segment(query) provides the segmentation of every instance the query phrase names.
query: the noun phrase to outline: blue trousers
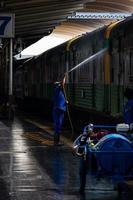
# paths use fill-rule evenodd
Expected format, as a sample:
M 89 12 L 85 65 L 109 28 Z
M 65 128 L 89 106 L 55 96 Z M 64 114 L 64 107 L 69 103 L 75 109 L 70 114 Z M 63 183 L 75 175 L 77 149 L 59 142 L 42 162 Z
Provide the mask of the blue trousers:
M 59 109 L 53 109 L 53 118 L 54 124 L 55 134 L 61 135 L 60 134 L 61 130 L 64 118 L 64 111 L 63 111 Z
M 86 184 L 86 178 L 89 166 L 89 158 L 88 155 L 85 161 L 83 157 L 80 158 L 80 167 L 79 171 L 80 179 L 80 191 L 81 193 L 84 192 Z
M 93 153 L 90 158 L 90 155 L 89 150 L 86 157 L 86 159 L 84 159 L 83 155 L 80 160 L 80 168 L 79 172 L 80 178 L 80 192 L 83 193 L 84 193 L 85 188 L 86 184 L 86 177 L 88 172 L 89 172 L 91 166 L 91 174 L 93 175 L 97 173 L 97 163 L 96 158 Z

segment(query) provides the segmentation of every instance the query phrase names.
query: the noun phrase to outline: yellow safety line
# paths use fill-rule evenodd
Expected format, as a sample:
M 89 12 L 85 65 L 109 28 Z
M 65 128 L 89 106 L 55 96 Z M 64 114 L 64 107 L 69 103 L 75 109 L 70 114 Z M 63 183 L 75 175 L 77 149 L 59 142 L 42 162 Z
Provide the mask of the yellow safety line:
M 33 124 L 38 127 L 45 131 L 49 134 L 53 136 L 54 134 L 54 130 L 53 132 L 52 128 L 48 127 L 50 126 L 42 125 L 41 123 L 34 121 L 30 119 L 26 119 L 24 120 L 32 124 Z M 61 135 L 60 138 L 61 136 L 61 142 L 65 143 L 66 144 L 70 147 L 72 147 L 73 146 L 71 141 L 65 137 Z
M 41 144 L 52 145 L 53 145 L 53 140 L 49 140 L 45 139 L 42 137 L 40 137 L 39 133 L 35 133 L 27 132 L 28 133 L 24 133 L 22 136 L 26 138 L 34 140 L 40 142 Z
M 34 121 L 30 119 L 26 119 L 24 120 L 32 124 L 33 124 L 42 129 L 49 133 L 50 135 L 54 135 L 54 130 L 53 132 L 52 128 L 48 127 L 50 126 L 42 125 L 41 123 Z

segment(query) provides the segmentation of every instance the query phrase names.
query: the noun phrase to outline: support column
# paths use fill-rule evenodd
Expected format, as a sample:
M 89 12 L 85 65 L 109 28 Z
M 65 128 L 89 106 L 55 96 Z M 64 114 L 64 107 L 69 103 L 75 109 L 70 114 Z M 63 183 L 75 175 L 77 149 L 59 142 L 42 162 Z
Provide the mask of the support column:
M 9 120 L 13 119 L 13 114 L 14 116 L 13 109 L 13 45 L 12 38 L 10 38 L 10 58 L 9 73 Z

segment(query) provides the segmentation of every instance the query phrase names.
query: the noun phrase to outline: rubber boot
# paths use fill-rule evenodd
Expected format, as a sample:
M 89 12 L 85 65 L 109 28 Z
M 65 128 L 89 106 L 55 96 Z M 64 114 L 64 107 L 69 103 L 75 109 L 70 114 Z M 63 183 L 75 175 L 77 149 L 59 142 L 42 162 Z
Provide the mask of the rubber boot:
M 80 176 L 80 189 L 79 190 L 80 194 L 84 194 L 85 190 L 86 180 L 86 174 L 85 173 L 81 173 Z
M 60 134 L 55 134 L 54 137 L 54 145 L 57 146 L 62 146 L 63 144 L 59 142 L 60 140 Z
M 54 145 L 58 145 L 59 143 L 59 134 L 55 133 L 54 136 Z
M 58 144 L 57 143 L 57 134 L 55 132 L 54 137 L 54 145 Z
M 87 162 L 88 161 L 84 160 L 84 158 L 81 159 L 80 168 L 80 174 L 79 172 L 80 178 L 80 189 L 79 190 L 80 194 L 84 194 L 85 190 L 86 182 L 87 168 Z

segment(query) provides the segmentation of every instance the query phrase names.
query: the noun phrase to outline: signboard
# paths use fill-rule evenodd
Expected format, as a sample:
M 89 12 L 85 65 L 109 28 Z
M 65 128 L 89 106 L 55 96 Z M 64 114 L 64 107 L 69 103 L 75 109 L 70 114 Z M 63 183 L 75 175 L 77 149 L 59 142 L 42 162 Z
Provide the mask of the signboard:
M 14 36 L 14 19 L 15 17 L 14 16 L 16 15 L 12 14 L 1 14 L 0 12 L 0 38 L 13 38 Z

